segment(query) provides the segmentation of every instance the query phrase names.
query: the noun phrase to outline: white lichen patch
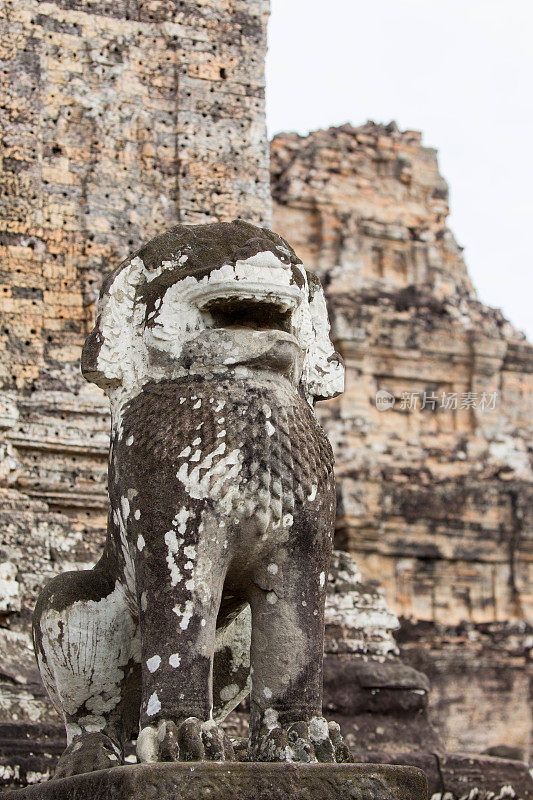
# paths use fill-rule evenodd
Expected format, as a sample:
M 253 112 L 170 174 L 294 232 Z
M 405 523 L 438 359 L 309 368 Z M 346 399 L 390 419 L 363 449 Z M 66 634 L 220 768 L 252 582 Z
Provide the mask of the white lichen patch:
M 311 490 L 310 494 L 306 497 L 311 502 L 315 500 L 317 492 L 317 488 L 318 488 L 316 484 L 313 484 Z
M 27 770 L 25 776 L 25 780 L 28 785 L 32 785 L 44 782 L 48 780 L 51 776 L 51 770 L 46 770 L 43 772 L 31 770 Z M 116 761 L 116 756 L 109 756 L 109 758 L 115 758 Z
M 309 722 L 309 732 L 311 740 L 317 742 L 317 743 L 329 739 L 329 730 L 327 721 L 322 717 L 314 716 Z
M 240 687 L 236 684 L 232 683 L 225 686 L 219 691 L 220 698 L 222 702 L 226 703 L 232 700 L 240 691 Z
M 144 548 L 145 546 L 145 540 L 142 534 L 139 534 L 137 540 L 137 548 L 141 553 Z
M 270 563 L 267 567 L 268 572 L 274 575 L 276 575 L 277 574 L 279 569 L 278 565 L 274 563 Z
M 342 364 L 335 356 L 335 351 L 330 338 L 330 327 L 324 293 L 322 287 L 316 286 L 308 305 L 307 313 L 303 313 L 303 305 L 300 311 L 302 315 L 301 325 L 302 331 L 301 336 L 302 340 L 307 338 L 306 352 L 302 372 L 302 381 L 307 398 L 311 405 L 314 397 L 334 397 L 344 391 L 344 368 Z M 307 319 L 308 315 L 310 323 L 310 329 Z M 293 318 L 293 325 L 297 322 Z
M 106 727 L 106 719 L 103 715 L 95 714 L 90 714 L 79 718 L 78 722 L 83 731 L 90 733 L 100 732 Z M 86 707 L 91 710 L 92 701 L 92 697 L 91 700 L 86 702 Z
M 117 582 L 115 588 L 108 596 L 98 600 L 76 601 L 60 613 L 50 608 L 44 612 L 40 622 L 45 659 L 39 651 L 38 658 L 44 683 L 56 707 L 63 713 L 74 715 L 83 704 L 89 713 L 79 719 L 77 726 L 70 723 L 67 732 L 69 742 L 83 730 L 90 731 L 102 730 L 105 724 L 106 715 L 117 706 L 121 699 L 122 687 L 126 669 L 130 659 L 138 657 L 139 639 L 137 624 L 131 614 L 129 602 L 123 587 Z
M 149 716 L 153 716 L 158 713 L 161 709 L 161 703 L 158 697 L 157 692 L 154 692 L 149 698 L 146 709 L 146 714 Z
M 161 663 L 161 657 L 157 654 L 146 660 L 146 665 L 150 673 L 154 673 L 159 667 Z
M 267 731 L 270 731 L 279 726 L 278 715 L 277 711 L 272 708 L 268 708 L 264 710 L 263 719 L 263 724 Z
M 9 765 L 0 765 L 0 781 L 6 783 L 13 780 L 20 781 L 20 768 L 18 764 L 13 767 Z
M 275 433 L 275 429 L 274 427 L 269 420 L 267 420 L 266 425 L 267 434 L 270 436 L 271 436 Z
M 122 497 L 121 500 L 121 507 L 123 516 L 125 521 L 128 519 L 130 511 L 130 503 L 128 498 L 126 497 Z
M 188 463 L 183 463 L 177 473 L 177 478 L 181 481 L 189 495 L 195 499 L 211 498 L 217 500 L 221 509 L 227 513 L 231 511 L 233 501 L 240 495 L 240 487 L 237 479 L 242 465 L 242 454 L 240 449 L 236 449 L 225 455 L 226 443 L 222 442 L 219 446 L 209 453 L 196 465 L 191 468 Z
M 124 577 L 129 593 L 133 598 L 136 594 L 136 588 L 135 567 L 132 553 L 129 546 L 126 522 L 129 515 L 130 506 L 128 498 L 126 497 L 121 499 L 121 508 L 113 510 L 113 520 L 118 530 L 120 546 L 120 548 L 124 561 L 123 567 L 124 571 Z
M 179 667 L 179 666 L 181 662 L 181 658 L 179 654 L 178 653 L 174 653 L 170 655 L 169 659 L 169 663 L 171 667 L 175 668 Z
M 184 604 L 179 604 L 173 607 L 173 612 L 179 617 L 179 628 L 182 630 L 186 630 L 188 628 L 189 624 L 194 612 L 194 604 L 191 600 L 187 600 Z
M 181 508 L 174 518 L 172 524 L 177 525 L 178 533 L 185 534 L 188 520 L 191 516 L 191 512 L 185 508 Z
M 184 540 L 182 538 L 178 538 L 174 530 L 170 530 L 165 533 L 164 539 L 167 545 L 168 551 L 166 558 L 168 568 L 170 573 L 171 583 L 172 586 L 176 586 L 182 579 L 182 574 L 176 562 L 176 558 L 180 555 L 180 548 L 183 544 Z
M 67 743 L 70 744 L 74 738 L 82 734 L 83 733 L 82 729 L 77 723 L 67 722 L 65 726 L 66 730 Z

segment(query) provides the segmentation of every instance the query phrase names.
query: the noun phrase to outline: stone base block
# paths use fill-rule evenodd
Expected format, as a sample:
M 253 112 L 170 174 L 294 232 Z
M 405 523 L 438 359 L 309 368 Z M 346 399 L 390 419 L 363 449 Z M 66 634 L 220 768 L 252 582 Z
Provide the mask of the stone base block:
M 27 788 L 0 793 L 0 800 L 427 800 L 427 781 L 421 769 L 405 766 L 365 764 L 278 764 L 256 763 L 175 763 L 123 766 L 49 782 Z

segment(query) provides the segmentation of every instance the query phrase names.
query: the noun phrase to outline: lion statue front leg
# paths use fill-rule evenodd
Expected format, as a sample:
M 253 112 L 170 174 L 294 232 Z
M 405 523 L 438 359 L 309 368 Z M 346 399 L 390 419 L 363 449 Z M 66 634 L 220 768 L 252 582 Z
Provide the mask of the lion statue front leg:
M 212 679 L 217 620 L 221 601 L 224 552 L 213 544 L 207 556 L 194 526 L 182 526 L 181 548 L 191 556 L 185 556 L 182 567 L 194 561 L 196 574 L 210 574 L 214 562 L 220 569 L 215 570 L 211 580 L 197 589 L 189 570 L 182 569 L 188 579 L 172 584 L 178 568 L 173 561 L 173 572 L 168 573 L 166 559 L 162 563 L 156 537 L 151 548 L 150 542 L 145 543 L 137 557 L 137 574 L 143 588 L 140 597 L 140 623 L 142 643 L 142 690 L 139 737 L 137 743 L 137 754 L 141 762 L 215 760 L 235 760 L 230 740 L 213 718 Z M 174 542 L 179 540 L 171 527 L 166 539 Z
M 252 613 L 251 665 L 252 675 L 249 758 L 254 761 L 345 762 L 354 760 L 341 736 L 337 723 L 327 723 L 322 714 L 322 666 L 326 588 L 333 532 L 334 487 L 331 476 L 316 498 L 312 513 L 310 507 L 296 508 L 290 531 L 290 542 L 276 550 L 256 572 L 252 580 L 253 589 L 249 597 Z

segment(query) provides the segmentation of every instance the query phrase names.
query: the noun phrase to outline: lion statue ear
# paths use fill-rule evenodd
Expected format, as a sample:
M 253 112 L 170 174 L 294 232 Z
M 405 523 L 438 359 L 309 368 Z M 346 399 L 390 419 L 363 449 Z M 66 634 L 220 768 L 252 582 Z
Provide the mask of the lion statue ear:
M 100 353 L 104 344 L 105 339 L 102 330 L 102 315 L 99 313 L 96 318 L 94 327 L 86 339 L 82 350 L 81 363 L 81 370 L 83 375 L 86 380 L 97 385 L 103 389 L 115 388 L 119 386 L 121 382 L 121 372 L 118 366 L 114 366 L 110 369 L 106 369 L 99 359 Z
M 310 317 L 314 335 L 312 343 L 307 349 L 303 367 L 302 378 L 306 395 L 311 402 L 336 397 L 344 391 L 344 363 L 342 357 L 335 350 L 330 338 L 330 326 L 324 293 L 319 279 L 314 273 L 306 271 L 308 286 L 308 296 Z
M 143 321 L 147 306 L 137 299 L 137 289 L 144 273 L 144 266 L 141 258 L 135 257 L 121 264 L 105 278 L 100 293 L 97 316 L 94 328 L 86 339 L 82 352 L 81 363 L 82 374 L 88 381 L 96 384 L 109 394 L 115 389 L 122 387 L 133 389 L 138 383 L 143 364 L 143 353 L 144 347 L 142 339 Z

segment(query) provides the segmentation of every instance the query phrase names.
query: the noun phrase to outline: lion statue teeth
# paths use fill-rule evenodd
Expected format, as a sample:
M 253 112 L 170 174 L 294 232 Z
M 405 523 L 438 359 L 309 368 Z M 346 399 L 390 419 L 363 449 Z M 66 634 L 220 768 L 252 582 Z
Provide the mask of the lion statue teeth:
M 219 723 L 249 691 L 251 712 L 248 759 L 262 761 L 345 761 L 351 758 L 335 723 L 326 723 L 321 712 L 324 605 L 335 518 L 335 495 L 332 449 L 314 414 L 313 403 L 343 392 L 343 365 L 330 340 L 325 300 L 318 278 L 306 270 L 288 243 L 273 232 L 238 220 L 231 223 L 175 227 L 150 241 L 107 276 L 102 285 L 95 327 L 87 339 L 82 356 L 83 375 L 106 391 L 111 403 L 112 423 L 109 469 L 109 522 L 104 554 L 92 571 L 59 574 L 40 594 L 34 617 L 34 641 L 43 683 L 67 727 L 68 746 L 59 763 L 57 777 L 121 764 L 124 740 L 136 736 L 140 761 L 232 760 L 234 750 Z

